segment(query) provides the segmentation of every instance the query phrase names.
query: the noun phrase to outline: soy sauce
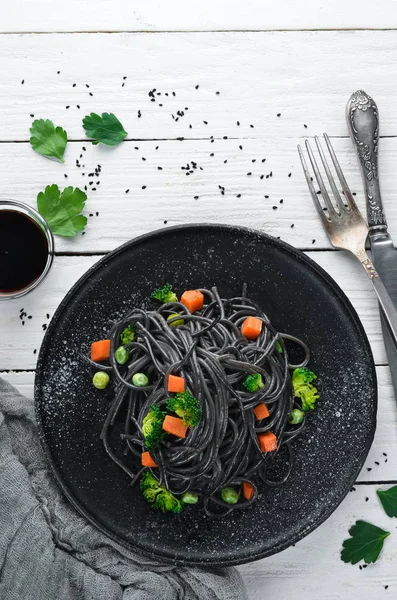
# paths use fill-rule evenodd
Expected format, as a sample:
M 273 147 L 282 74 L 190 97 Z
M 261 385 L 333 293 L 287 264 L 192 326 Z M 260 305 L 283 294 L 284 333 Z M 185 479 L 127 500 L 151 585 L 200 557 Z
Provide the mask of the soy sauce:
M 44 231 L 29 216 L 13 210 L 0 210 L 0 292 L 7 293 L 24 289 L 40 277 L 45 269 L 48 257 L 48 244 Z

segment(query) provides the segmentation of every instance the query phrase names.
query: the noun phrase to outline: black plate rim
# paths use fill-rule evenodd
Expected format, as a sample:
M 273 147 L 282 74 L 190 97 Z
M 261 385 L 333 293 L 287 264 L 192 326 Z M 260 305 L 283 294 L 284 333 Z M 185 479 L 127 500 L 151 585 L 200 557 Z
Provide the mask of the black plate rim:
M 109 252 L 88 269 L 70 289 L 58 306 L 50 322 L 40 348 L 36 369 L 34 387 L 35 414 L 41 443 L 53 474 L 63 493 L 78 513 L 86 518 L 89 523 L 115 542 L 130 551 L 139 551 L 149 558 L 179 566 L 197 566 L 226 567 L 240 565 L 259 560 L 277 554 L 303 539 L 325 522 L 340 505 L 348 494 L 364 464 L 372 444 L 376 428 L 378 401 L 376 369 L 371 348 L 366 333 L 354 307 L 344 292 L 327 272 L 302 251 L 283 241 L 268 234 L 249 227 L 218 223 L 190 223 L 163 228 L 145 233 L 128 241 Z M 250 553 L 247 551 L 245 555 L 237 558 L 229 558 L 218 561 L 213 559 L 190 560 L 185 558 L 176 558 L 172 552 L 168 553 L 164 550 L 158 553 L 148 550 L 137 542 L 135 546 L 118 537 L 90 515 L 69 490 L 63 481 L 49 450 L 38 406 L 41 384 L 41 365 L 53 332 L 66 306 L 91 275 L 101 268 L 109 259 L 113 259 L 126 250 L 152 238 L 183 230 L 201 228 L 222 229 L 255 235 L 294 256 L 298 260 L 306 262 L 333 291 L 344 306 L 371 358 L 371 368 L 374 385 L 372 392 L 372 400 L 374 407 L 374 417 L 366 445 L 361 452 L 361 457 L 356 470 L 339 500 L 309 527 L 299 532 L 287 542 L 278 545 L 267 551 Z

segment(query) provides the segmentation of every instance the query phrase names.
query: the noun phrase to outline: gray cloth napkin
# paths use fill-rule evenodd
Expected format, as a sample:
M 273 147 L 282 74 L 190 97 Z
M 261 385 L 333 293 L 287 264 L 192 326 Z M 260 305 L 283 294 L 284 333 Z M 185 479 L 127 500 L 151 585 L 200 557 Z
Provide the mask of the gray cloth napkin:
M 0 378 L 0 600 L 243 600 L 247 598 L 240 575 L 236 569 L 220 569 L 180 568 L 162 564 L 126 550 L 99 532 L 77 513 L 64 497 L 53 478 L 40 444 L 34 417 L 33 401 L 24 397 L 8 383 Z

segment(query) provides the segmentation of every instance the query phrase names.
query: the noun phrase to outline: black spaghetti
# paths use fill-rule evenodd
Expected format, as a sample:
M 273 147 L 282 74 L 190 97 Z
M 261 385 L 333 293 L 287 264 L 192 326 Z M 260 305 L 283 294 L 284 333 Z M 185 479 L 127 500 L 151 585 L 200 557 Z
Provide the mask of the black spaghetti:
M 185 504 L 200 502 L 209 516 L 222 516 L 235 509 L 247 507 L 257 500 L 259 480 L 268 486 L 279 486 L 287 480 L 293 467 L 292 441 L 305 427 L 305 411 L 313 408 L 319 394 L 311 382 L 316 376 L 306 366 L 310 357 L 309 348 L 296 337 L 276 331 L 263 311 L 246 296 L 246 286 L 241 296 L 223 299 L 216 288 L 188 291 L 178 300 L 168 285 L 153 295 L 168 300 L 155 310 L 136 308 L 111 327 L 109 339 L 94 343 L 92 347 L 106 342 L 110 348 L 108 355 L 92 351 L 90 363 L 102 370 L 93 377 L 103 378 L 103 388 L 111 376 L 115 393 L 106 418 L 101 435 L 106 451 L 111 458 L 131 479 L 131 486 L 139 482 L 145 498 L 156 508 L 179 512 Z M 288 349 L 290 342 L 299 345 L 303 359 L 298 365 L 288 361 Z M 125 448 L 124 454 L 115 451 L 110 439 L 115 430 L 116 423 Z M 132 455 L 139 468 L 131 469 L 134 461 L 127 454 Z M 110 360 L 107 366 L 98 363 L 103 360 Z

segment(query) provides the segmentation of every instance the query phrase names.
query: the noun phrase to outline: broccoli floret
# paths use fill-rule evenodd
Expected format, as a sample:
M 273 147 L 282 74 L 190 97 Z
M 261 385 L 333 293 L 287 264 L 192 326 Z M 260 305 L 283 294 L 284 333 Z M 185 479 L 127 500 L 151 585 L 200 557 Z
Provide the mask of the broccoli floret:
M 320 397 L 317 389 L 311 382 L 315 380 L 317 377 L 308 367 L 301 367 L 294 370 L 292 376 L 293 394 L 301 399 L 302 407 L 302 411 L 313 410 L 317 401 Z
M 145 439 L 145 444 L 148 449 L 157 447 L 165 437 L 165 432 L 162 428 L 163 421 L 167 413 L 161 410 L 159 405 L 153 405 L 148 414 L 144 418 L 142 424 L 142 432 Z
M 135 338 L 136 333 L 135 328 L 133 325 L 129 324 L 122 332 L 120 336 L 121 341 L 123 345 L 125 345 L 132 342 Z
M 166 284 L 162 287 L 154 290 L 152 294 L 152 298 L 157 300 L 163 303 L 172 302 L 177 302 L 179 297 L 174 293 L 170 284 Z
M 199 400 L 198 400 L 191 395 L 189 391 L 177 393 L 173 398 L 169 398 L 166 405 L 168 410 L 174 412 L 183 419 L 184 423 L 192 427 L 198 424 L 201 417 L 201 409 Z
M 261 374 L 251 374 L 246 377 L 243 382 L 243 386 L 250 392 L 256 392 L 263 388 L 265 386 L 264 385 Z
M 160 486 L 156 478 L 152 475 L 150 471 L 145 471 L 140 482 L 140 486 L 146 501 L 152 504 L 153 508 L 159 509 L 165 512 L 169 511 L 175 513 L 181 512 L 183 507 L 183 503 L 163 486 Z

